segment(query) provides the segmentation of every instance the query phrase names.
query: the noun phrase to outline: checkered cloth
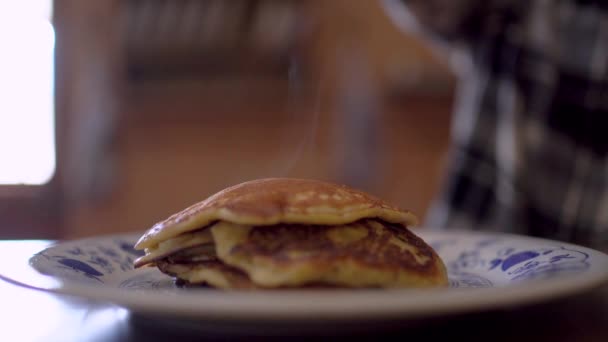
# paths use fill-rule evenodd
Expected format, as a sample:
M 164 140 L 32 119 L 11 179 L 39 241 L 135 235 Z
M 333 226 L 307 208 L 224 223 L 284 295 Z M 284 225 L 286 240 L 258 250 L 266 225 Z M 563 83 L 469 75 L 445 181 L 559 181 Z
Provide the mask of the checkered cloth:
M 606 250 L 608 244 L 608 0 L 411 0 L 404 2 L 410 11 L 390 15 L 416 18 L 418 24 L 458 51 L 465 52 L 467 68 L 460 67 L 461 78 L 453 121 L 450 160 L 443 191 L 433 206 L 426 222 L 428 226 L 469 228 L 511 232 L 571 241 Z M 389 3 L 389 11 L 398 10 Z

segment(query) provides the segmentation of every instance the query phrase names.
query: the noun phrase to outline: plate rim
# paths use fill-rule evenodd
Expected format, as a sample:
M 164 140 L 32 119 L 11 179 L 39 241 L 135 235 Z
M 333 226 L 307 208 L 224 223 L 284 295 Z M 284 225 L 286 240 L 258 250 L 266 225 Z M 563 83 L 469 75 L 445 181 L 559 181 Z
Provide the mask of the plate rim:
M 280 290 L 267 290 L 252 296 L 248 291 L 220 291 L 212 289 L 180 293 L 155 293 L 151 296 L 149 291 L 127 291 L 100 286 L 93 286 L 72 282 L 57 285 L 38 286 L 5 274 L 0 267 L 0 278 L 20 286 L 47 292 L 84 298 L 96 301 L 112 303 L 143 314 L 165 314 L 200 319 L 213 319 L 237 321 L 284 321 L 309 319 L 338 320 L 403 318 L 418 318 L 457 313 L 463 313 L 532 304 L 590 290 L 608 282 L 608 268 L 603 272 L 591 272 L 583 277 L 565 277 L 559 280 L 536 280 L 506 287 L 466 289 L 403 289 L 353 290 L 363 294 L 354 305 L 347 302 L 348 297 L 352 297 L 352 291 L 337 293 L 333 290 L 292 290 L 288 293 Z M 561 241 L 509 233 L 456 229 L 442 230 L 426 229 L 412 229 L 414 233 L 437 234 L 462 238 L 463 234 L 479 237 L 499 237 L 572 247 L 588 252 L 608 264 L 608 254 L 586 247 Z M 36 253 L 63 244 L 121 238 L 133 238 L 141 233 L 132 233 L 107 234 L 77 239 L 58 241 L 38 241 L 48 244 L 27 258 L 25 267 L 42 279 L 57 281 L 55 277 L 41 274 L 29 263 Z M 352 310 L 362 306 L 366 307 L 366 311 Z M 310 292 L 315 294 L 316 301 L 311 301 Z M 295 305 L 302 310 L 288 310 Z M 202 298 L 199 291 L 206 292 Z M 277 306 L 276 301 L 282 302 Z

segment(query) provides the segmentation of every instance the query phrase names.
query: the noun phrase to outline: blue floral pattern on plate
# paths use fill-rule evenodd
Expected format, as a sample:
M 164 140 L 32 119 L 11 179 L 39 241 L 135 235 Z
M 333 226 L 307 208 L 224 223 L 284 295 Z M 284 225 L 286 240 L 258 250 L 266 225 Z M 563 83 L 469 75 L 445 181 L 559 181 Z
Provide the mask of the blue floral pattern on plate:
M 89 282 L 93 281 L 104 284 L 107 278 L 117 272 L 125 273 L 134 272 L 133 263 L 136 258 L 144 254 L 143 251 L 138 251 L 133 248 L 134 241 L 121 239 L 88 239 L 81 242 L 70 242 L 53 246 L 38 253 L 30 259 L 30 264 L 40 272 L 44 274 L 67 278 L 71 280 Z
M 579 274 L 589 269 L 591 258 L 586 249 L 553 241 L 533 239 L 508 235 L 467 233 L 453 234 L 445 232 L 422 231 L 418 232 L 441 256 L 447 267 L 451 288 L 462 288 L 502 287 L 512 285 L 518 282 L 569 276 Z M 132 248 L 138 236 L 132 234 L 124 236 L 90 239 L 61 243 L 41 251 L 30 259 L 30 263 L 38 272 L 66 280 L 108 286 L 112 286 L 132 290 L 144 290 L 148 289 L 173 291 L 182 289 L 175 286 L 170 277 L 164 275 L 154 268 L 134 270 L 132 265 L 134 260 L 143 253 Z

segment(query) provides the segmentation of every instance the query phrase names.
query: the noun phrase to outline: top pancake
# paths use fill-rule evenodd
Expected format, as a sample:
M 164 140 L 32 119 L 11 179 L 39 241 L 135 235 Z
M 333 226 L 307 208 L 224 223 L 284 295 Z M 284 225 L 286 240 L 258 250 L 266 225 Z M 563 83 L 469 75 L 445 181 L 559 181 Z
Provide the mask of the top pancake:
M 210 197 L 183 210 L 156 224 L 143 235 L 134 247 L 139 250 L 152 247 L 163 241 L 187 232 L 199 229 L 219 220 L 244 225 L 272 225 L 280 223 L 320 225 L 339 225 L 354 222 L 364 218 L 378 218 L 385 221 L 409 226 L 417 224 L 417 218 L 411 213 L 395 207 L 373 196 L 346 186 L 314 180 L 282 178 L 269 178 L 242 183 L 221 191 Z

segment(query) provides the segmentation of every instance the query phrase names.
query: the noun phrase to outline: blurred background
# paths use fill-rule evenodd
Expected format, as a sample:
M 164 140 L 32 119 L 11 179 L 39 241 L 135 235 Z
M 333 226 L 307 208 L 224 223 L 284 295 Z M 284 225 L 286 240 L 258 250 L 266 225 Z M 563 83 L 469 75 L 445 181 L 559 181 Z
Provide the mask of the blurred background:
M 142 231 L 159 220 L 232 184 L 261 177 L 305 177 L 344 183 L 376 194 L 423 217 L 438 187 L 447 145 L 454 79 L 446 67 L 420 40 L 397 31 L 375 0 L 301 0 L 124 0 L 88 1 L 66 0 L 26 0 L 0 3 L 0 132 L 0 238 L 70 238 L 129 231 Z

